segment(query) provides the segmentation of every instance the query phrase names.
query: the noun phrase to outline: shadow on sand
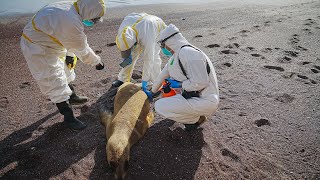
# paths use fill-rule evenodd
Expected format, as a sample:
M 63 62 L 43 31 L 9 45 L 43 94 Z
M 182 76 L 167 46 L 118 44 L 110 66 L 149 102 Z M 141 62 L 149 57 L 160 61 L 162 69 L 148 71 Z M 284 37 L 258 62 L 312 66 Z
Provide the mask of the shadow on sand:
M 113 99 L 115 92 L 111 87 L 103 96 L 84 113 L 81 114 L 78 118 L 89 126 L 85 129 L 77 132 L 69 130 L 61 123 L 57 123 L 45 129 L 40 129 L 43 133 L 35 138 L 28 141 L 32 136 L 32 134 L 38 132 L 40 126 L 48 120 L 57 115 L 58 111 L 48 115 L 29 126 L 19 130 L 13 133 L 0 142 L 0 179 L 47 179 L 58 176 L 70 179 L 84 178 L 91 179 L 113 179 L 112 173 L 108 171 L 105 148 L 106 143 L 105 128 L 100 122 L 98 115 L 97 104 L 103 102 L 108 104 L 107 107 L 112 109 Z M 203 135 L 201 129 L 191 132 L 186 132 L 180 128 L 171 131 L 169 128 L 175 122 L 168 120 L 163 120 L 153 125 L 147 132 L 144 138 L 137 143 L 131 150 L 128 173 L 126 179 L 193 179 L 200 162 L 202 152 L 201 149 L 204 144 Z

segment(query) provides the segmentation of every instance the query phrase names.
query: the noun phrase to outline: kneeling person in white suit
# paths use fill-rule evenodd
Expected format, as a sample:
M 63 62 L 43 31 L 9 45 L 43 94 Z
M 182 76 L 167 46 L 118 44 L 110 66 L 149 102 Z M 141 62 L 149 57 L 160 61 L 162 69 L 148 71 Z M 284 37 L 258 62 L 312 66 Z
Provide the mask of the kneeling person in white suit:
M 159 43 L 163 52 L 166 55 L 171 57 L 152 86 L 152 93 L 156 93 L 161 86 L 162 82 L 166 79 L 170 82 L 172 88 L 181 88 L 182 93 L 169 97 L 160 99 L 155 102 L 155 109 L 157 113 L 167 118 L 184 124 L 187 131 L 188 130 L 196 129 L 200 125 L 207 120 L 207 116 L 210 116 L 217 110 L 219 101 L 219 92 L 215 70 L 212 63 L 206 54 L 189 43 L 182 35 L 177 27 L 171 24 L 162 32 L 161 31 Z

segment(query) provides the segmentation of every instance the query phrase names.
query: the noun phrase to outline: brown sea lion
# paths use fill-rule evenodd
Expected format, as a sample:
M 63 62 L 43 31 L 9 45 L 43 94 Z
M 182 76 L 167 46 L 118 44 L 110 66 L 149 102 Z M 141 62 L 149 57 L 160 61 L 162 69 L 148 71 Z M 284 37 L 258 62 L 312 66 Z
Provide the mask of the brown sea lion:
M 107 159 L 108 163 L 111 167 L 115 169 L 115 179 L 123 179 L 125 176 L 128 168 L 128 164 L 130 153 L 130 149 L 145 133 L 152 123 L 154 118 L 154 114 L 150 108 L 150 104 L 148 100 L 147 96 L 141 89 L 141 87 L 131 83 L 125 83 L 120 86 L 115 97 L 114 102 L 114 113 L 112 114 L 105 111 L 100 112 L 100 118 L 106 129 L 107 142 L 106 149 Z

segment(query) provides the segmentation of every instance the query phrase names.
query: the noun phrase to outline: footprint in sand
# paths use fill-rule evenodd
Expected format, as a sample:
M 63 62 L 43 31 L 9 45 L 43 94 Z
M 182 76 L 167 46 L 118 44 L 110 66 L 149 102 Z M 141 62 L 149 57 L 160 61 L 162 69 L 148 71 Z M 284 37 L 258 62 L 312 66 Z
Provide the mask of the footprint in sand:
M 264 26 L 270 26 L 271 22 L 272 21 L 265 21 L 264 24 Z
M 316 84 L 318 83 L 314 80 L 310 79 L 310 81 L 312 84 Z
M 230 37 L 232 38 L 227 38 L 231 41 L 232 40 L 236 40 L 238 38 L 236 37 Z
M 310 63 L 312 62 L 308 62 L 306 61 L 301 63 L 303 65 L 311 64 Z
M 240 36 L 244 37 L 248 36 L 247 33 L 251 32 L 248 30 L 242 30 L 238 33 L 242 34 Z
M 114 42 L 110 43 L 109 44 L 108 42 L 107 47 L 111 47 L 116 45 L 116 43 Z
M 317 74 L 318 72 L 319 74 L 319 70 L 315 69 L 311 69 L 312 72 Z
M 255 25 L 254 27 L 253 25 L 253 29 L 256 31 L 261 31 L 261 30 L 259 25 Z
M 241 51 L 248 52 L 249 53 L 256 50 L 255 49 L 254 47 L 247 47 L 245 48 L 241 48 Z
M 95 53 L 97 54 L 101 54 L 102 52 L 102 50 L 96 50 Z
M 205 47 L 212 48 L 216 48 L 221 46 L 218 44 L 211 44 Z
M 281 67 L 275 66 L 265 65 L 264 67 L 268 69 L 269 69 L 277 70 L 282 72 L 285 70 Z
M 219 52 L 222 52 L 220 53 L 227 54 L 238 54 L 238 52 L 231 50 L 223 50 Z
M 7 108 L 7 107 L 9 103 L 9 101 L 7 97 L 1 97 L 0 100 L 0 109 L 2 109 Z
M 200 38 L 204 36 L 201 35 L 197 35 L 193 38 Z
M 308 34 L 312 34 L 311 29 L 307 28 L 303 29 L 302 30 Z
M 286 56 L 285 56 L 281 58 L 276 59 L 279 61 L 277 62 L 284 63 L 290 63 L 292 59 L 290 57 Z
M 266 125 L 270 126 L 270 124 L 269 120 L 265 119 L 258 119 L 260 120 L 256 120 L 254 123 L 259 127 Z
M 272 52 L 272 48 L 263 48 L 261 51 L 261 52 L 268 53 Z
M 221 148 L 221 153 L 223 156 L 227 156 L 234 160 L 235 161 L 240 161 L 240 159 L 237 155 L 233 153 L 229 150 L 227 148 L 223 148 L 222 150 Z
M 275 99 L 280 102 L 285 103 L 290 103 L 294 101 L 292 100 L 296 99 L 292 96 L 288 94 L 284 93 L 284 94 L 277 96 Z
M 233 65 L 230 63 L 225 63 L 222 65 L 228 66 L 226 67 L 231 67 Z
M 320 70 L 320 66 L 314 65 L 314 68 L 318 69 L 319 70 Z
M 308 51 L 309 50 L 301 46 L 295 46 L 294 48 L 298 50 L 304 51 Z
M 255 53 L 251 54 L 251 56 L 256 57 L 262 57 L 260 58 L 265 59 L 265 57 L 259 54 Z
M 313 84 L 317 84 L 318 83 L 314 80 L 310 79 L 306 76 L 299 74 L 298 73 L 297 77 L 304 80 L 309 80 L 310 82 L 311 83 Z M 309 82 L 304 82 L 306 83 L 304 84 L 309 84 L 309 83 Z
M 289 39 L 289 40 L 291 44 L 295 44 L 299 43 L 300 39 L 299 40 L 299 35 L 295 34 Z
M 300 53 L 293 51 L 284 51 L 284 54 L 288 56 L 294 57 L 298 57 L 298 54 Z
M 298 74 L 297 76 L 298 78 L 306 80 L 309 79 L 307 76 L 302 75 Z
M 32 84 L 29 82 L 24 82 L 18 86 L 20 87 L 18 88 L 23 89 L 30 86 Z
M 238 48 L 241 46 L 237 43 L 232 43 L 234 44 L 230 44 L 224 47 L 227 48 L 231 49 L 234 48 Z

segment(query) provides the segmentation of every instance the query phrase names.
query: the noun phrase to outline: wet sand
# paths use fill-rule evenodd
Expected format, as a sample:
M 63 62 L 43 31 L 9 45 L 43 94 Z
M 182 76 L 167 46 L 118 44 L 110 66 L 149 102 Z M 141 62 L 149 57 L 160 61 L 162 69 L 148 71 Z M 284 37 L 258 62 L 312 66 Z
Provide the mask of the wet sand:
M 168 24 L 173 22 L 191 43 L 204 51 L 211 59 L 216 69 L 220 90 L 221 102 L 217 113 L 198 130 L 190 133 L 183 130 L 181 124 L 156 116 L 155 122 L 142 140 L 132 148 L 127 179 L 279 179 L 320 179 L 320 173 L 320 50 L 320 1 L 305 1 L 301 3 L 290 1 L 281 5 L 233 3 L 184 6 L 178 5 L 144 6 L 126 7 L 119 9 L 110 9 L 102 23 L 86 30 L 89 44 L 102 58 L 107 68 L 101 72 L 92 67 L 79 62 L 76 70 L 77 76 L 74 84 L 78 94 L 87 95 L 91 100 L 84 105 L 74 107 L 77 117 L 89 125 L 85 130 L 78 132 L 69 131 L 62 123 L 63 118 L 58 112 L 54 104 L 41 94 L 29 71 L 20 49 L 19 42 L 22 30 L 30 16 L 16 17 L 0 25 L 1 52 L 0 77 L 0 179 L 113 179 L 106 163 L 104 126 L 99 122 L 96 102 L 107 92 L 120 69 L 118 59 L 120 55 L 114 43 L 117 30 L 124 16 L 131 12 L 145 12 L 159 16 Z M 136 65 L 135 81 L 140 82 L 142 66 L 141 62 Z

